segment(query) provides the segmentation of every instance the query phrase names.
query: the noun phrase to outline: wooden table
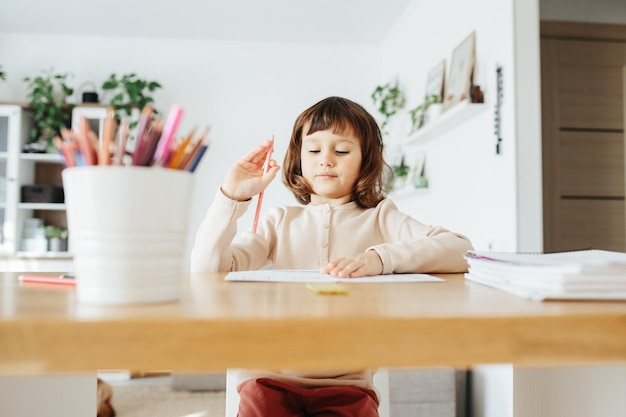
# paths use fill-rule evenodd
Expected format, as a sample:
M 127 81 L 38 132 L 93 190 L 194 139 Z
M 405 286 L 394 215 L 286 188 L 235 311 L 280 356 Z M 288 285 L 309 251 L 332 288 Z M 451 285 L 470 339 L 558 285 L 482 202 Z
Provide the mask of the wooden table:
M 92 372 L 103 369 L 202 371 L 222 371 L 227 368 L 346 369 L 364 367 L 410 367 L 440 365 L 464 367 L 474 364 L 509 363 L 517 365 L 626 363 L 626 302 L 535 302 L 464 280 L 462 275 L 439 275 L 445 283 L 348 284 L 349 295 L 315 296 L 303 284 L 223 282 L 223 274 L 195 274 L 180 278 L 184 282 L 181 301 L 163 304 L 108 307 L 83 305 L 76 302 L 74 286 L 19 283 L 17 273 L 2 273 L 0 289 L 0 374 L 37 374 L 67 372 Z

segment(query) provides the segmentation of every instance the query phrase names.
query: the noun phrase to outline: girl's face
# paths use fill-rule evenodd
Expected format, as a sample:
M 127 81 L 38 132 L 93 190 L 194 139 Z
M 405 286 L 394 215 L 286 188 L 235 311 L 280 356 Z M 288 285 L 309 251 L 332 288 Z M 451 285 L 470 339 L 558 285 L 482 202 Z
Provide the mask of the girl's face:
M 354 135 L 352 129 L 348 128 L 342 133 L 338 135 L 331 130 L 318 131 L 309 135 L 304 135 L 302 139 L 301 154 L 301 168 L 303 177 L 308 181 L 313 190 L 311 197 L 311 204 L 317 205 L 321 204 L 340 205 L 351 201 L 355 183 L 359 175 L 362 159 L 360 139 Z

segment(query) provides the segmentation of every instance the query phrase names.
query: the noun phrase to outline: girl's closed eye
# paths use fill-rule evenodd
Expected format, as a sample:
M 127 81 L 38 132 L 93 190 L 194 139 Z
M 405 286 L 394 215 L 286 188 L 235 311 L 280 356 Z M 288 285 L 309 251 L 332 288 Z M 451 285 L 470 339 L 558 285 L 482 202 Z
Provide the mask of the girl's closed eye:
M 340 155 L 345 155 L 350 153 L 350 151 L 336 150 L 335 152 Z

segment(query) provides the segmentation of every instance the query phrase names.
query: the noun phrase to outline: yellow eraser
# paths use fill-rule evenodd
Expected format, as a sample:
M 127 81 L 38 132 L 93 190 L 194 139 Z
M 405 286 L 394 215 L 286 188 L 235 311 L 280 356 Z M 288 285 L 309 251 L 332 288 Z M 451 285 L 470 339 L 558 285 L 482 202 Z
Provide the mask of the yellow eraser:
M 307 288 L 311 291 L 316 294 L 323 295 L 343 295 L 348 294 L 348 289 L 343 285 L 339 283 L 308 283 Z

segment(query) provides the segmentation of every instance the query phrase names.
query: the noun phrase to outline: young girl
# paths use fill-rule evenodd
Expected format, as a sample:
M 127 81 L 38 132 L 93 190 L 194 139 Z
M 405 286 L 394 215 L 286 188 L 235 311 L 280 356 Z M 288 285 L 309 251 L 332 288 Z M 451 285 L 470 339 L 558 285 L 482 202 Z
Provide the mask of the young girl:
M 296 120 L 284 161 L 283 181 L 302 205 L 272 208 L 260 219 L 257 232 L 237 233 L 237 221 L 249 207 L 252 197 L 264 190 L 275 177 L 280 167 L 271 159 L 267 173 L 262 167 L 273 144 L 267 141 L 239 160 L 228 174 L 199 228 L 191 255 L 191 271 L 196 272 L 223 272 L 258 269 L 268 266 L 278 269 L 319 269 L 323 273 L 341 277 L 356 277 L 397 273 L 459 273 L 468 270 L 463 254 L 473 248 L 466 237 L 437 226 L 425 225 L 398 210 L 392 201 L 385 198 L 384 191 L 391 176 L 389 167 L 384 160 L 381 133 L 375 120 L 363 107 L 345 98 L 329 97 L 306 109 Z M 239 417 L 333 415 L 367 417 L 377 417 L 378 398 L 371 371 L 351 370 L 343 372 L 302 374 L 287 372 L 243 371 L 238 388 L 240 396 Z

